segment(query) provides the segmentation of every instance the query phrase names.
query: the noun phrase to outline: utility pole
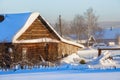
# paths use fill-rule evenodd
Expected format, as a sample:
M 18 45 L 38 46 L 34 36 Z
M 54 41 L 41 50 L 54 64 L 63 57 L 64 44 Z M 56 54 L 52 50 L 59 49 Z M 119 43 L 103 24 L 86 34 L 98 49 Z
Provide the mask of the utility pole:
M 87 28 L 88 28 L 87 32 L 88 30 L 87 37 L 88 35 L 87 47 L 89 47 L 89 43 L 90 31 L 90 27 L 88 23 Z
M 62 36 L 62 30 L 61 19 L 61 15 L 59 15 L 59 22 L 60 34 L 61 38 Z

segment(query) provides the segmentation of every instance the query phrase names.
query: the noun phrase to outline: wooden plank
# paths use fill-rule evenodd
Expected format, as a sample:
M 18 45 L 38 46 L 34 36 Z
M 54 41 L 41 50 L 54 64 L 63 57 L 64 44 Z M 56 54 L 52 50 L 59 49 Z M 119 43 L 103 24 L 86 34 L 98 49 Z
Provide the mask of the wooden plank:
M 120 50 L 120 48 L 98 48 L 98 50 Z
M 102 52 L 102 50 L 120 50 L 120 48 L 98 48 L 98 56 L 100 56 Z

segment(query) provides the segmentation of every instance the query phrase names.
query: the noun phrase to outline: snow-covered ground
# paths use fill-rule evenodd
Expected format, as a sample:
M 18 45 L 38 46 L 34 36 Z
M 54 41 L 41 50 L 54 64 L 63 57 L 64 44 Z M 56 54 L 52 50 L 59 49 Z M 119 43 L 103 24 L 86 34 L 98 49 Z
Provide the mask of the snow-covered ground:
M 109 67 L 107 68 L 111 67 L 116 68 L 120 68 L 120 50 L 106 50 L 102 51 L 101 55 L 99 56 L 98 57 L 98 53 L 97 49 L 89 48 L 90 49 L 86 49 L 84 50 L 78 51 L 78 53 L 73 54 L 61 60 L 61 63 L 64 63 L 74 65 L 84 65 L 79 63 L 81 62 L 79 61 L 84 60 L 86 62 L 86 66 L 88 66 L 90 68 L 105 68 Z
M 93 73 L 81 73 L 78 71 L 55 71 L 53 72 L 44 72 L 34 73 L 20 74 L 14 74 L 4 75 L 0 75 L 0 80 L 120 80 L 120 75 L 119 77 L 120 73 L 120 72 L 107 72 Z

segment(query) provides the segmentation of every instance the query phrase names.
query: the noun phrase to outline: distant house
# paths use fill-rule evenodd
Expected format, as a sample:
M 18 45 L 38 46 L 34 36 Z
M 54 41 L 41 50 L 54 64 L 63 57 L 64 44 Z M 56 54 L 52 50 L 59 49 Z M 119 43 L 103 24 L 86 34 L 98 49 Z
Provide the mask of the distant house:
M 87 41 L 86 43 L 88 43 L 88 46 L 92 46 L 95 42 L 96 44 L 96 38 L 95 40 L 94 36 L 91 35 Z
M 92 35 L 89 36 L 89 38 L 86 36 L 83 37 L 85 38 L 82 38 L 79 40 L 78 41 L 76 35 L 70 35 L 69 37 L 73 40 L 81 44 L 84 44 L 82 45 L 89 47 L 87 46 L 92 46 L 95 42 L 96 44 L 96 40 L 94 36 Z
M 104 34 L 102 39 L 100 40 L 101 39 L 97 39 L 101 42 L 103 42 L 109 45 L 114 44 L 115 44 L 119 45 L 120 41 L 120 37 L 119 39 L 120 35 L 120 28 L 118 27 L 114 28 L 105 28 L 104 30 Z
M 42 58 L 46 60 L 47 61 L 54 61 L 59 59 L 63 57 L 67 54 L 68 55 L 76 52 L 84 47 L 83 45 L 70 41 L 63 39 L 52 27 L 39 13 L 35 12 L 33 13 L 29 13 L 11 14 L 5 14 L 0 16 L 0 41 L 1 45 L 0 46 L 2 47 L 4 42 L 5 52 L 8 53 L 15 53 L 11 55 L 12 60 L 14 63 L 14 61 L 18 62 L 19 61 L 26 60 L 30 62 L 36 63 L 40 61 L 41 59 Z M 3 53 L 1 49 L 0 51 L 1 51 L 0 53 Z

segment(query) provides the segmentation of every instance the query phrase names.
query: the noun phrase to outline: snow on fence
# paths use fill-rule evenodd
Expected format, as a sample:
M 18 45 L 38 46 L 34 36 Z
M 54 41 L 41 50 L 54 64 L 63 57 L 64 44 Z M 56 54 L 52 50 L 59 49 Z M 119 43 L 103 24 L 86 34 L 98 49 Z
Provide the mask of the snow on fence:
M 45 66 L 41 65 L 37 66 L 39 65 L 28 67 L 30 66 L 24 66 L 24 68 L 22 69 L 18 66 L 17 68 L 12 69 L 8 69 L 4 70 L 6 69 L 1 69 L 0 71 L 11 71 L 9 70 L 17 71 L 21 71 L 22 70 L 22 71 L 26 70 L 33 71 L 49 71 L 62 70 L 78 70 L 82 72 L 83 70 L 83 72 L 87 70 L 100 70 L 111 69 L 115 69 L 120 68 L 120 65 L 114 66 L 110 66 L 96 65 L 85 65 L 87 64 L 81 65 L 76 65 L 78 66 L 73 65 L 65 64 L 67 65 L 55 66 Z

